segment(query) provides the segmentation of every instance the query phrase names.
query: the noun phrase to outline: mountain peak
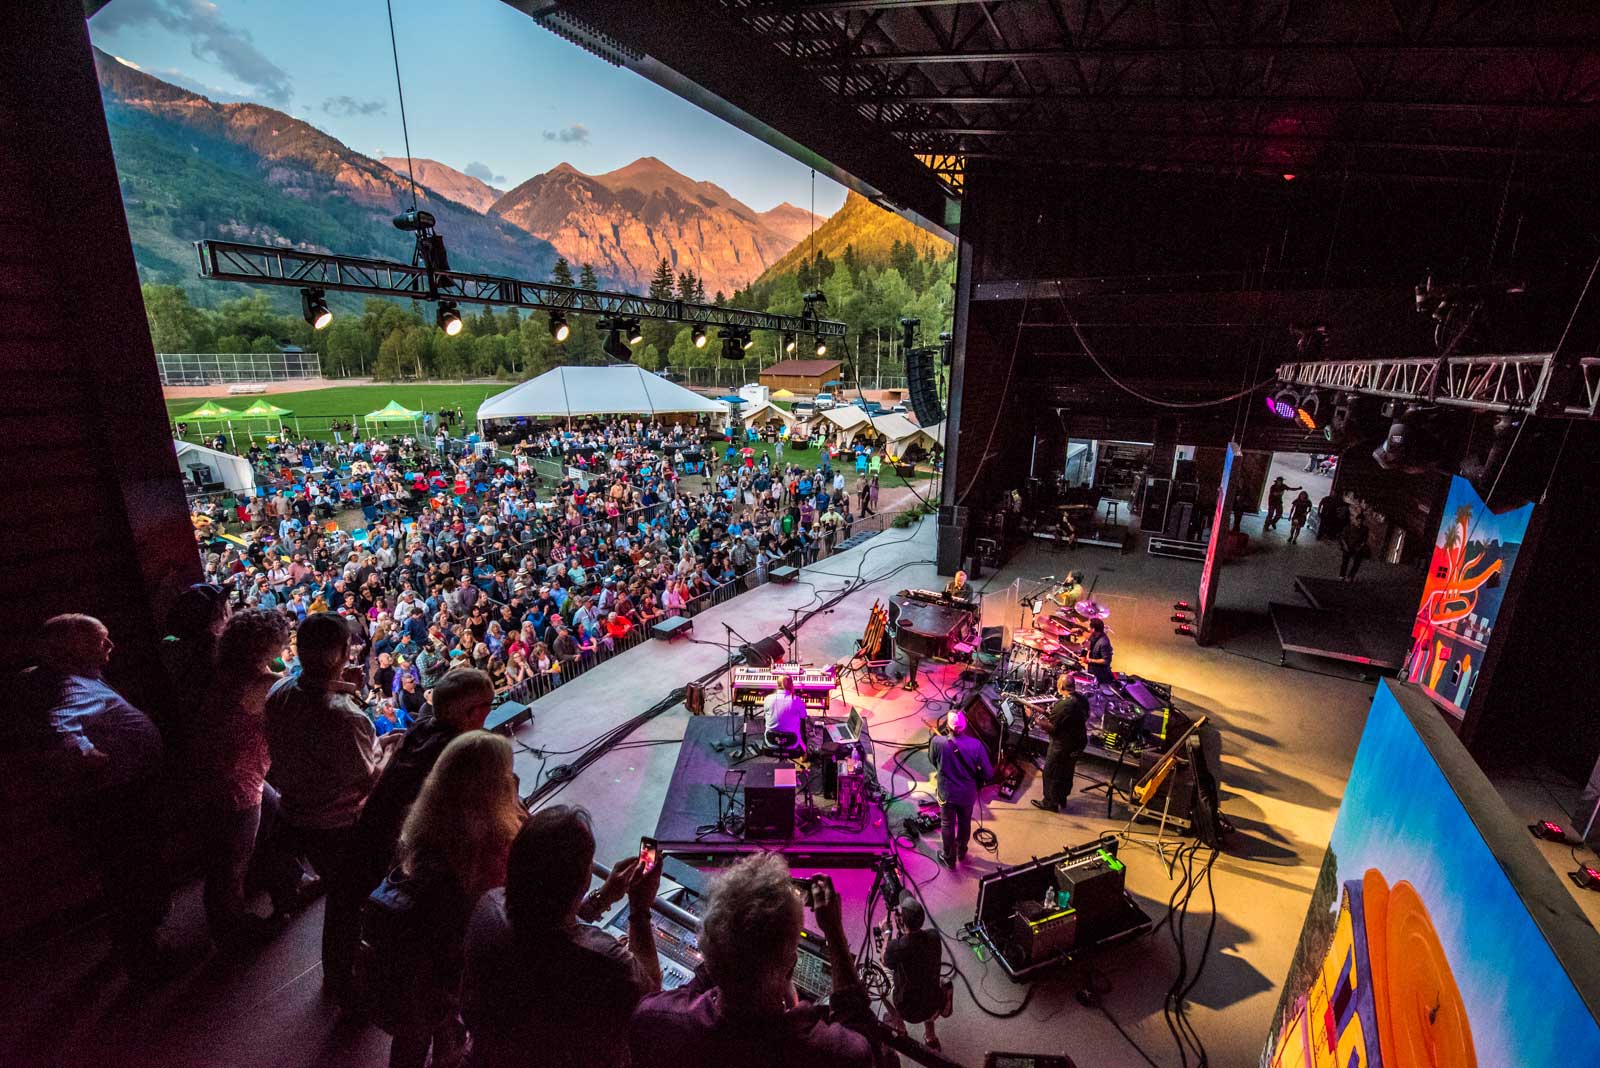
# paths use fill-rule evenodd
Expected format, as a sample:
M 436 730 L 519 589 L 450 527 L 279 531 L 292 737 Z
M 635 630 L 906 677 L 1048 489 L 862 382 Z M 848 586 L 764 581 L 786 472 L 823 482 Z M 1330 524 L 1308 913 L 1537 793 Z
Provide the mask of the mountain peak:
M 575 174 L 582 175 L 584 174 L 568 162 L 563 161 L 551 168 L 547 173 L 548 175 L 567 174 Z

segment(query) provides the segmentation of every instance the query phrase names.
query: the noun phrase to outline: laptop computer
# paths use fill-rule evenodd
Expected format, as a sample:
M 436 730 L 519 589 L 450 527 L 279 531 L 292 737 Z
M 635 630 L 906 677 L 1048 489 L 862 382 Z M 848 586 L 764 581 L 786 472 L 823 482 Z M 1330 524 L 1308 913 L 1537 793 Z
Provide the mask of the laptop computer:
M 851 745 L 856 743 L 860 740 L 862 728 L 862 718 L 858 709 L 852 707 L 846 722 L 831 724 L 827 727 L 827 737 L 833 743 L 843 745 Z

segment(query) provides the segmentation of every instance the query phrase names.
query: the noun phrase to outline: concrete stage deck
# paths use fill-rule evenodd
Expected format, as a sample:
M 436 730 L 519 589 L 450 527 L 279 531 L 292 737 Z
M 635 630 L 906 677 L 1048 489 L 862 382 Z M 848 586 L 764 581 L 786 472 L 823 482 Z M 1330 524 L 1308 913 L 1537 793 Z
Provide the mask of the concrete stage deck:
M 1279 542 L 1229 571 L 1221 591 L 1223 646 L 1202 649 L 1172 632 L 1171 603 L 1193 598 L 1198 564 L 1088 549 L 1062 553 L 1029 546 L 996 576 L 984 576 L 986 622 L 1016 626 L 1013 579 L 1027 589 L 1046 573 L 1082 568 L 1108 607 L 1117 668 L 1170 682 L 1183 706 L 1209 713 L 1223 731 L 1222 805 L 1241 833 L 1212 869 L 1218 918 L 1210 956 L 1191 996 L 1191 1017 L 1217 1066 L 1255 1065 L 1310 897 L 1373 688 L 1341 676 L 1281 669 L 1264 604 L 1291 598 L 1295 574 L 1337 571 L 1338 550 L 1327 543 L 1285 547 Z M 68 932 L 5 969 L 10 1036 L 0 1037 L 0 1064 L 9 1041 L 44 1038 L 62 1065 L 378 1066 L 387 1063 L 387 1035 L 341 1027 L 320 991 L 318 904 L 261 954 L 240 960 L 214 958 L 193 976 L 152 992 L 132 992 L 95 963 L 105 943 L 100 929 Z M 695 641 L 646 643 L 572 681 L 536 704 L 533 723 L 519 730 L 517 768 L 525 790 L 600 734 L 725 661 L 722 622 L 757 640 L 861 575 L 874 581 L 800 631 L 801 659 L 828 663 L 850 653 L 872 602 L 905 587 L 936 587 L 933 519 L 911 530 L 892 530 L 806 570 L 793 586 L 764 586 L 695 617 Z M 977 875 L 1121 829 L 1125 814 L 1106 820 L 1104 795 L 1075 793 L 1065 814 L 1046 814 L 1027 805 L 1040 791 L 1032 772 L 1014 803 L 997 802 L 988 791 L 975 816 L 999 837 L 994 856 L 974 845 L 971 862 L 952 873 L 933 862 L 938 836 L 896 841 L 905 869 L 920 885 L 934 920 L 949 935 L 973 916 Z M 1073 994 L 1090 980 L 1082 967 L 1061 979 L 1041 982 L 1026 1012 L 1005 1021 L 982 1015 L 958 981 L 954 1017 L 939 1025 L 945 1053 L 975 1068 L 989 1049 L 1067 1052 L 1086 1068 L 1143 1068 L 1144 1062 L 1098 1010 L 1082 1008 Z M 553 800 L 590 808 L 604 862 L 634 855 L 640 838 L 655 829 L 689 715 L 680 705 L 662 714 L 562 788 Z M 1165 933 L 1118 947 L 1093 962 L 1102 1002 L 1163 1067 L 1179 1062 L 1162 1018 L 1163 994 L 1176 970 L 1176 950 Z M 894 744 L 926 741 L 927 722 L 946 710 L 946 694 L 931 680 L 916 694 L 897 689 L 845 695 L 861 704 L 877 748 L 878 776 L 893 793 L 928 778 L 922 753 L 893 764 Z M 1131 893 L 1159 923 L 1174 884 L 1153 852 L 1131 842 L 1122 849 Z M 952 937 L 946 949 L 990 1009 L 1017 1005 L 1024 990 Z M 169 927 L 192 938 L 203 928 L 196 887 L 181 895 Z M 1186 930 L 1191 961 L 1204 939 L 1210 899 L 1198 892 Z M 873 873 L 859 868 L 836 873 L 846 901 L 864 902 Z M 845 908 L 852 943 L 862 938 L 862 909 Z M 1085 760 L 1079 775 L 1103 776 L 1106 767 Z M 914 809 L 904 801 L 893 808 L 891 827 Z M 727 704 L 725 691 L 710 695 L 714 712 Z

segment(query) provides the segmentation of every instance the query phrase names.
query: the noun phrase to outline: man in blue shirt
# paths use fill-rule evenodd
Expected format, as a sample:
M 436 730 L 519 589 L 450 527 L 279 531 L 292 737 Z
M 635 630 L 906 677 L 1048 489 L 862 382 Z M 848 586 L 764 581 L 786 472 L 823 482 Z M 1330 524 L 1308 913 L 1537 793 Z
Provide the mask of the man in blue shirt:
M 977 800 L 979 790 L 993 775 L 993 767 L 983 742 L 967 733 L 967 720 L 963 712 L 951 711 L 944 722 L 948 733 L 937 733 L 931 738 L 929 748 L 930 760 L 938 774 L 936 790 L 941 812 L 942 849 L 937 859 L 951 869 L 966 856 L 971 833 L 972 810 Z
M 66 756 L 71 769 L 68 819 L 77 839 L 84 844 L 100 873 L 105 900 L 112 908 L 112 937 L 119 955 L 132 976 L 145 978 L 165 977 L 179 961 L 157 943 L 157 933 L 169 904 L 166 875 L 161 866 L 162 797 L 159 781 L 164 752 L 162 737 L 153 722 L 106 683 L 101 676 L 114 647 L 106 627 L 91 616 L 71 614 L 53 617 L 43 625 L 43 665 L 25 675 L 23 704 L 41 711 L 54 748 Z

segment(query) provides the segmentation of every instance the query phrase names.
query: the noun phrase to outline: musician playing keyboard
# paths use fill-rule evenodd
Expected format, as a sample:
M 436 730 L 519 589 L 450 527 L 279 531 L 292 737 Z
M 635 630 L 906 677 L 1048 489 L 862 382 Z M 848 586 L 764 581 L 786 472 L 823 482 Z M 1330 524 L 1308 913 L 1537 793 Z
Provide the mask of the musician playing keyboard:
M 967 582 L 967 573 L 963 570 L 957 570 L 952 578 L 944 588 L 944 599 L 949 600 L 970 600 L 970 592 Z
M 784 732 L 794 737 L 796 747 L 805 749 L 803 722 L 807 715 L 807 707 L 803 698 L 795 693 L 793 677 L 787 674 L 778 676 L 778 688 L 764 700 L 766 734 L 770 742 L 774 731 Z

